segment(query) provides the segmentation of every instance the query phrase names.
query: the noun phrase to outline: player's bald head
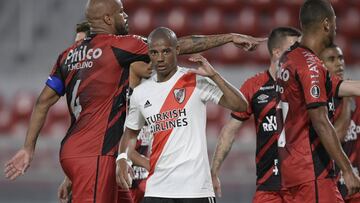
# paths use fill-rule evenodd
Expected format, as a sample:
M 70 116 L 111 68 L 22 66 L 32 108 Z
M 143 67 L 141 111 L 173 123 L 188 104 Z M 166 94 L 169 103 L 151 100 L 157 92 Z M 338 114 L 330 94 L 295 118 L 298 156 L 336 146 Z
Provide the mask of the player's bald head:
M 86 17 L 89 22 L 91 22 L 95 20 L 100 20 L 106 15 L 111 15 L 120 7 L 122 7 L 122 4 L 120 0 L 88 0 L 86 7 Z
M 177 45 L 177 37 L 175 33 L 171 30 L 168 28 L 164 27 L 161 27 L 154 29 L 150 34 L 148 38 L 148 43 L 150 47 L 155 41 L 159 40 L 163 40 L 170 43 L 172 45 L 170 46 L 176 47 Z
M 319 24 L 327 18 L 329 20 L 335 17 L 335 13 L 332 7 L 330 2 L 327 0 L 307 0 L 302 6 L 300 10 L 300 20 L 302 28 L 305 29 L 313 27 L 315 25 Z

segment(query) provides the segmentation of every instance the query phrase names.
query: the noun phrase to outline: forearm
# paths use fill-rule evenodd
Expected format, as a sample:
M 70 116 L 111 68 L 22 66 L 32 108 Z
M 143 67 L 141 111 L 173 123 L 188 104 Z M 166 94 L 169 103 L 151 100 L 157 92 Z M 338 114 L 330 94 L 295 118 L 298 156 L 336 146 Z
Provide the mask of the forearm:
M 242 122 L 236 121 L 235 122 L 240 122 L 234 126 L 231 122 L 234 122 L 231 118 L 231 121 L 224 126 L 220 133 L 220 137 L 219 137 L 213 157 L 212 161 L 211 170 L 211 174 L 214 176 L 218 176 L 221 166 L 223 162 L 227 156 L 230 151 L 235 139 L 235 135 L 239 128 Z
M 336 135 L 335 129 L 332 126 L 329 121 L 327 122 L 323 122 L 316 125 L 314 125 L 315 129 L 315 130 L 319 136 L 320 139 L 322 144 L 332 159 L 333 159 L 343 172 L 346 171 L 351 171 L 351 164 L 348 158 L 343 151 L 338 138 Z
M 31 116 L 28 130 L 27 131 L 26 137 L 24 145 L 24 148 L 34 151 L 35 149 L 37 140 L 40 132 L 45 122 L 48 111 L 50 107 L 50 105 L 42 102 L 41 101 L 37 101 Z
M 213 76 L 210 77 L 217 85 L 219 88 L 223 93 L 223 95 L 219 103 L 223 106 L 235 112 L 246 111 L 248 104 L 246 100 L 239 90 L 232 86 L 231 84 L 221 77 L 221 75 L 217 73 Z
M 135 150 L 130 150 L 129 148 L 129 157 L 131 161 L 132 161 L 134 165 L 143 167 L 147 169 L 148 171 L 150 167 L 149 163 L 149 159 L 146 157 L 142 155 Z
M 223 45 L 227 43 L 232 42 L 233 38 L 232 34 L 220 34 L 218 35 L 195 35 L 187 36 L 179 38 L 178 43 L 180 47 L 180 54 L 188 54 L 197 53 L 216 47 Z
M 335 128 L 336 134 L 340 141 L 343 141 L 347 133 L 348 128 L 349 128 L 351 117 L 351 113 L 350 104 L 351 98 L 343 98 L 341 112 L 339 116 L 335 122 L 334 126 Z
M 340 97 L 345 97 L 360 96 L 360 81 L 345 80 L 347 81 L 343 81 L 340 85 L 338 95 Z

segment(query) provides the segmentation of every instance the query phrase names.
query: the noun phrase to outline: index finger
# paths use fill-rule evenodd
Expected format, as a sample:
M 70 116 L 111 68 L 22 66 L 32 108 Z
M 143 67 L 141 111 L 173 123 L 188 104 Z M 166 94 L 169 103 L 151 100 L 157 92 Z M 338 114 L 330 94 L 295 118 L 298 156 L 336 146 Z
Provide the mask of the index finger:
M 260 42 L 264 42 L 268 40 L 268 38 L 266 37 L 264 38 L 256 38 L 256 41 Z

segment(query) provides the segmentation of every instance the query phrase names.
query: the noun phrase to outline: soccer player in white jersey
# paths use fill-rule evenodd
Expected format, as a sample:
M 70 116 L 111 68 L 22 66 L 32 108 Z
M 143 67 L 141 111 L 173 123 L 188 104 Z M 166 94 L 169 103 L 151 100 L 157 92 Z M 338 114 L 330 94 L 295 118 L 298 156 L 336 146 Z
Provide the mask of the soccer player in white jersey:
M 117 183 L 124 188 L 129 188 L 131 182 L 128 172 L 126 149 L 132 146 L 127 144 L 137 137 L 139 131 L 146 122 L 150 126 L 153 136 L 150 158 L 150 169 L 147 181 L 144 203 L 162 203 L 174 202 L 185 203 L 202 203 L 215 202 L 208 158 L 205 133 L 206 123 L 206 102 L 211 101 L 231 110 L 236 111 L 244 111 L 247 107 L 247 101 L 239 91 L 222 78 L 218 72 L 201 56 L 196 56 L 189 59 L 201 66 L 197 69 L 188 69 L 177 66 L 177 57 L 179 50 L 175 33 L 167 28 L 161 27 L 154 30 L 149 36 L 148 40 L 149 55 L 156 73 L 152 78 L 144 82 L 135 88 L 130 100 L 129 114 L 126 120 L 126 128 L 119 145 L 119 155 L 117 159 Z

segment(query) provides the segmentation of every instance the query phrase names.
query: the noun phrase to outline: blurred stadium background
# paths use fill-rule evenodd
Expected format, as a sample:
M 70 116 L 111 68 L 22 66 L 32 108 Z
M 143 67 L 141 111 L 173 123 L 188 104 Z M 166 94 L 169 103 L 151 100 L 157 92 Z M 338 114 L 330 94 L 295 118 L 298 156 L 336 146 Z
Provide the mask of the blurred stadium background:
M 70 45 L 74 38 L 75 24 L 84 20 L 84 7 L 87 0 L 0 0 L 0 7 L 0 67 L 0 163 L 2 167 L 5 162 L 23 143 L 29 118 L 36 98 L 43 86 L 49 72 L 59 53 Z M 156 26 L 166 26 L 172 28 L 180 36 L 191 34 L 210 34 L 236 32 L 258 36 L 266 36 L 274 26 L 289 26 L 298 27 L 298 13 L 302 0 L 123 0 L 124 7 L 129 16 L 131 33 L 146 36 Z M 52 108 L 40 137 L 32 165 L 26 174 L 14 182 L 7 181 L 1 174 L 0 181 L 0 202 L 9 203 L 48 203 L 57 202 L 56 192 L 63 175 L 58 159 L 60 141 L 64 135 L 69 121 L 65 101 L 62 99 Z M 250 202 L 255 188 L 255 169 L 254 165 L 255 137 L 251 120 L 241 130 L 231 152 L 223 166 L 221 174 L 223 197 L 217 200 L 221 203 Z M 247 77 L 266 69 L 269 62 L 266 44 L 261 45 L 255 52 L 246 53 L 230 44 L 203 53 L 225 77 L 236 86 L 240 86 Z M 343 48 L 347 65 L 346 76 L 360 80 L 360 0 L 332 0 L 337 15 L 338 29 L 336 43 Z M 228 112 L 209 104 L 208 113 L 208 140 L 210 157 L 215 147 L 218 133 L 229 117 Z M 181 57 L 181 65 L 189 65 L 185 57 Z

